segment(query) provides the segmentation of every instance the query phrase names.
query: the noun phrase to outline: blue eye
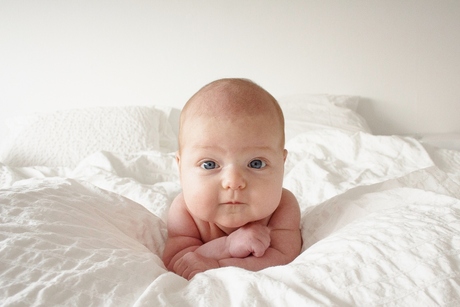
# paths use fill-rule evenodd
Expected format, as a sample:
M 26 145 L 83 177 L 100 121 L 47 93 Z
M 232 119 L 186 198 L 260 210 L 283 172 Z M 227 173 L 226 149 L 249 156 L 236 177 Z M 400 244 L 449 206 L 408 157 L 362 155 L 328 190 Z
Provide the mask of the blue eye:
M 249 163 L 249 167 L 257 169 L 260 169 L 266 166 L 266 163 L 263 161 L 259 159 L 254 159 L 256 160 L 253 160 Z
M 216 163 L 213 161 L 206 161 L 201 164 L 201 166 L 202 168 L 208 170 L 214 169 L 218 167 L 217 163 Z

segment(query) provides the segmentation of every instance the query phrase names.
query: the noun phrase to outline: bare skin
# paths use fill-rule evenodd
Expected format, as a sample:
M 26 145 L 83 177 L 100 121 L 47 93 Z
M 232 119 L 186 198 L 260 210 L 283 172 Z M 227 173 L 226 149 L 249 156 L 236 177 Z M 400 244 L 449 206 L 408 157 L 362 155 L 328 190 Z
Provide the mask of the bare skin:
M 301 239 L 299 227 L 300 221 L 300 211 L 295 195 L 282 187 L 284 164 L 287 152 L 284 148 L 284 128 L 282 116 L 273 97 L 253 83 L 242 80 L 224 80 L 201 90 L 187 104 L 181 117 L 180 148 L 177 157 L 183 191 L 172 203 L 168 217 L 168 235 L 163 260 L 168 269 L 188 279 L 205 270 L 227 266 L 235 266 L 255 271 L 271 266 L 288 264 L 300 253 Z

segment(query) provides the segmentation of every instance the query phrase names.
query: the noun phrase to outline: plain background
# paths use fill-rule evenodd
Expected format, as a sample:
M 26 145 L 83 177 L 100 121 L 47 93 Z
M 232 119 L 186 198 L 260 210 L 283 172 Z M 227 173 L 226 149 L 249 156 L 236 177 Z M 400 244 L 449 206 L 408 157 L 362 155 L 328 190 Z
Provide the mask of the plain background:
M 206 83 L 221 77 L 244 77 L 253 79 L 277 97 L 290 94 L 318 93 L 358 95 L 363 98 L 359 111 L 364 115 L 375 134 L 408 134 L 460 132 L 460 0 L 250 0 L 211 0 L 193 1 L 117 0 L 43 1 L 0 0 L 0 121 L 9 116 L 34 111 L 46 111 L 63 108 L 109 105 L 173 105 L 180 108 L 190 96 Z

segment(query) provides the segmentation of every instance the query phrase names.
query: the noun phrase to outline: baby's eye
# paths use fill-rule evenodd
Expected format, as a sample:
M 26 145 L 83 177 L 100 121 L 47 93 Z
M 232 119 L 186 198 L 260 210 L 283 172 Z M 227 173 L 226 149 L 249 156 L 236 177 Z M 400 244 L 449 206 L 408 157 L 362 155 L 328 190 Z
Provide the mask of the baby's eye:
M 263 161 L 259 159 L 254 159 L 256 160 L 253 160 L 249 163 L 249 167 L 257 169 L 260 169 L 266 166 L 266 163 Z
M 216 163 L 213 161 L 206 161 L 201 164 L 201 166 L 204 170 L 205 169 L 209 170 L 214 169 L 218 167 L 217 163 Z

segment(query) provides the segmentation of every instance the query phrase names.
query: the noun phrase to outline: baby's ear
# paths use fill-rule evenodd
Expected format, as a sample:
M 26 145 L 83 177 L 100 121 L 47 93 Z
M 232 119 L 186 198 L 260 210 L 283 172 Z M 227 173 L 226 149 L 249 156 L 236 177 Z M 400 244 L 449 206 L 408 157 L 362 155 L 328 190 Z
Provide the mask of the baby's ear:
M 178 150 L 175 155 L 176 161 L 178 165 L 179 167 L 180 165 L 180 155 Z

